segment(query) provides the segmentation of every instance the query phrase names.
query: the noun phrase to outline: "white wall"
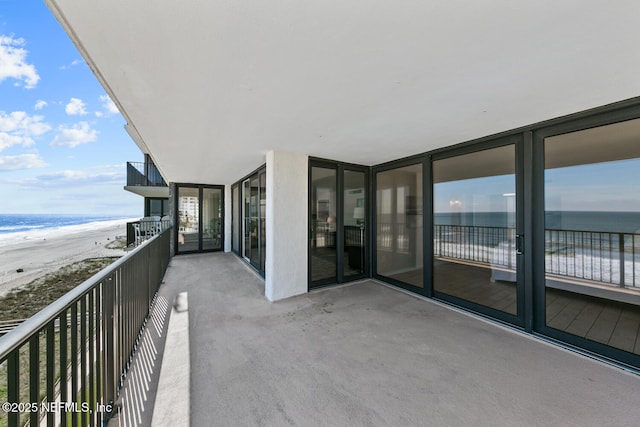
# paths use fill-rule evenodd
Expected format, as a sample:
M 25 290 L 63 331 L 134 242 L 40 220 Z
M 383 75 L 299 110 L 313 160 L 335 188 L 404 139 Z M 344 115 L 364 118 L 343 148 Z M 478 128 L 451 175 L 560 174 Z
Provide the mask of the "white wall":
M 308 212 L 308 156 L 285 152 L 269 151 L 266 157 L 266 239 L 266 252 L 265 295 L 271 302 L 308 292 L 308 228 L 307 224 Z

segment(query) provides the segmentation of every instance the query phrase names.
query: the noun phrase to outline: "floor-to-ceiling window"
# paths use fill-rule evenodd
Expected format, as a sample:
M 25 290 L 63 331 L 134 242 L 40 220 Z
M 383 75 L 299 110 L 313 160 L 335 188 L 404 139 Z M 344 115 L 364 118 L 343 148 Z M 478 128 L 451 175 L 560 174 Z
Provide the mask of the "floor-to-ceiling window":
M 368 223 L 368 205 L 367 192 L 368 174 L 367 168 L 335 162 L 317 160 L 310 163 L 309 218 L 310 237 L 309 242 L 309 287 L 338 283 L 364 276 L 366 272 L 367 259 L 366 250 Z
M 237 201 L 237 209 L 233 208 L 233 215 L 238 218 L 237 235 L 238 233 L 237 246 L 234 250 L 239 254 L 263 276 L 265 272 L 266 256 L 266 169 L 262 167 L 232 187 L 232 198 Z
M 423 163 L 417 163 L 378 172 L 375 176 L 376 206 L 376 274 L 418 288 L 424 288 L 424 272 L 423 183 Z
M 544 160 L 544 296 L 543 329 L 560 338 L 606 352 L 604 346 L 634 355 L 640 355 L 640 118 L 547 137 L 543 140 Z
M 343 203 L 343 219 L 342 226 L 344 238 L 344 243 L 342 251 L 343 256 L 342 271 L 345 278 L 353 276 L 362 276 L 365 272 L 365 244 L 366 238 L 365 233 L 367 229 L 366 188 L 367 184 L 366 173 L 363 171 L 349 170 L 343 170 L 343 187 L 342 191 Z
M 516 143 L 501 145 L 456 155 L 439 155 L 432 165 L 433 187 L 433 287 L 434 295 L 460 303 L 469 303 L 514 316 L 518 316 L 518 248 L 517 225 Z
M 201 209 L 202 225 L 201 238 L 202 250 L 218 250 L 222 249 L 224 243 L 222 239 L 224 226 L 222 213 L 223 207 L 224 190 L 217 188 L 203 188 L 201 196 Z
M 177 220 L 176 235 L 178 253 L 222 250 L 224 242 L 224 187 L 220 186 L 199 185 L 177 184 L 176 216 Z
M 231 245 L 232 251 L 239 255 L 241 247 L 240 243 L 241 223 L 241 218 L 240 213 L 241 209 L 240 188 L 238 184 L 232 185 L 232 222 L 231 220 L 232 238 Z
M 336 245 L 337 223 L 337 168 L 329 168 L 314 166 L 311 169 L 311 240 L 310 244 L 311 252 L 310 273 L 312 282 L 318 283 L 322 281 L 335 282 L 337 274 L 337 250 Z

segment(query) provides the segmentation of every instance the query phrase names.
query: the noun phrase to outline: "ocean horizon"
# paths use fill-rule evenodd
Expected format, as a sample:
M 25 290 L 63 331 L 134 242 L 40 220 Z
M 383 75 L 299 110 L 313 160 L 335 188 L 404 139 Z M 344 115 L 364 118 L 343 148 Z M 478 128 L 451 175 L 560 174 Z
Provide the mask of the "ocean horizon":
M 122 220 L 133 218 L 136 215 L 109 215 L 71 214 L 0 214 L 0 235 L 11 233 L 22 233 L 32 231 L 44 231 L 50 229 L 55 229 L 61 227 L 87 224 L 89 223 L 105 221 Z
M 640 212 L 626 211 L 622 212 L 592 211 L 545 211 L 545 229 L 621 233 L 640 233 Z M 449 213 L 439 212 L 434 214 L 434 221 L 436 225 L 490 226 L 499 227 L 513 227 L 515 223 L 515 217 L 514 213 L 498 212 L 461 212 Z

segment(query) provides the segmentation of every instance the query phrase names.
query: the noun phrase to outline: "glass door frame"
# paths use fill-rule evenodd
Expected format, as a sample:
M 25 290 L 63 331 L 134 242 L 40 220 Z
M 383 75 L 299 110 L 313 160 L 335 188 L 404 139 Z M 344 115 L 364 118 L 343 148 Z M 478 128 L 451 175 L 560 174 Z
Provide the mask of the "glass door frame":
M 257 271 L 260 276 L 264 277 L 266 268 L 266 229 L 265 224 L 266 216 L 266 166 L 262 166 L 233 185 L 238 187 L 239 195 L 239 205 L 237 225 L 239 236 L 239 243 L 236 254 Z M 251 248 L 251 238 L 248 246 L 246 241 L 247 225 L 247 220 L 251 221 L 251 182 L 256 179 L 258 183 L 257 192 L 257 204 L 256 208 L 257 218 L 257 240 L 258 244 L 257 248 Z M 246 188 L 245 186 L 248 182 L 249 200 L 250 207 L 248 213 L 245 202 Z M 257 256 L 258 262 L 254 261 L 253 250 L 257 251 Z M 235 210 L 231 215 L 235 215 Z M 263 207 L 263 200 L 265 203 Z
M 530 328 L 532 311 L 531 304 L 527 304 L 527 295 L 531 295 L 531 282 L 528 265 L 531 265 L 527 258 L 531 256 L 530 244 L 526 230 L 527 219 L 525 200 L 528 200 L 526 186 L 528 168 L 525 159 L 527 148 L 530 144 L 530 137 L 525 133 L 520 133 L 480 142 L 453 149 L 445 150 L 430 154 L 429 185 L 425 187 L 425 197 L 428 197 L 428 205 L 430 210 L 428 214 L 428 225 L 425 229 L 427 235 L 425 241 L 430 242 L 428 266 L 430 266 L 428 280 L 429 296 L 473 311 L 525 329 Z M 520 242 L 520 251 L 516 252 L 516 282 L 517 316 L 473 302 L 440 292 L 434 289 L 433 247 L 434 201 L 433 162 L 439 160 L 482 151 L 509 145 L 513 145 L 515 149 L 514 166 L 515 170 L 516 210 L 516 228 L 515 232 Z
M 595 111 L 589 115 L 540 128 L 532 132 L 532 148 L 531 152 L 533 168 L 532 195 L 532 206 L 530 210 L 535 218 L 532 222 L 533 251 L 532 269 L 537 273 L 534 277 L 532 299 L 535 309 L 533 315 L 532 331 L 578 348 L 593 352 L 617 362 L 627 363 L 633 367 L 640 366 L 640 357 L 608 345 L 593 341 L 550 327 L 546 325 L 546 309 L 545 256 L 544 252 L 545 244 L 545 161 L 544 144 L 546 138 L 603 126 L 640 118 L 640 105 L 636 104 L 607 111 Z
M 251 177 L 247 178 L 242 180 L 240 186 L 240 201 L 241 233 L 241 251 L 241 256 L 246 262 L 251 263 L 251 245 L 246 245 L 247 229 L 247 218 L 250 222 L 250 217 L 246 211 L 246 196 L 247 183 L 249 192 L 248 196 L 250 205 Z M 249 211 L 251 210 L 249 206 Z M 250 229 L 250 223 L 249 226 Z
M 431 184 L 431 163 L 428 156 L 422 155 L 412 156 L 412 157 L 374 167 L 372 170 L 371 180 L 371 208 L 372 224 L 370 228 L 371 242 L 372 277 L 390 284 L 427 297 L 432 297 L 432 265 L 431 261 L 433 250 L 432 242 L 431 217 L 429 213 L 432 209 Z M 423 269 L 423 286 L 420 288 L 386 276 L 377 273 L 378 269 L 377 235 L 378 219 L 376 214 L 377 204 L 377 177 L 378 173 L 384 172 L 410 166 L 418 165 L 419 163 L 422 167 L 422 199 L 423 212 L 422 216 L 423 242 L 423 257 L 422 261 Z
M 225 185 L 219 185 L 197 184 L 179 183 L 175 183 L 175 189 L 174 218 L 176 218 L 176 225 L 179 217 L 179 206 L 180 188 L 185 188 L 198 189 L 198 215 L 199 219 L 198 234 L 198 250 L 181 251 L 179 244 L 179 227 L 174 227 L 174 241 L 175 253 L 178 255 L 194 253 L 216 252 L 224 250 L 225 234 Z M 203 205 L 202 207 L 204 189 L 216 189 L 221 191 L 221 215 L 220 220 L 222 224 L 220 237 L 221 243 L 220 248 L 208 249 L 203 249 Z
M 308 213 L 307 217 L 308 227 L 308 290 L 321 287 L 345 283 L 370 277 L 370 247 L 372 228 L 370 167 L 347 163 L 315 158 L 310 158 L 308 169 Z M 313 205 L 312 192 L 312 167 L 336 170 L 336 275 L 332 278 L 312 281 L 312 220 Z M 364 266 L 362 274 L 344 276 L 344 256 L 337 256 L 344 253 L 345 242 L 344 223 L 344 171 L 363 172 L 365 181 L 365 227 L 363 247 L 364 255 Z

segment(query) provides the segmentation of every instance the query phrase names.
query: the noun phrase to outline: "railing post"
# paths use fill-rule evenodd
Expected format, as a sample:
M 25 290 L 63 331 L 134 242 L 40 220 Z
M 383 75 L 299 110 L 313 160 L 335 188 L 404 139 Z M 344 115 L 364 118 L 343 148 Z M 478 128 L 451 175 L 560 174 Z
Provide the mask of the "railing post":
M 620 287 L 625 288 L 625 249 L 624 234 L 619 232 L 619 255 L 620 269 L 619 267 L 620 273 Z
M 7 360 L 8 392 L 8 403 L 19 403 L 19 386 L 20 380 L 19 376 L 20 372 L 19 367 L 19 348 L 11 352 Z M 19 422 L 19 413 L 16 411 L 12 411 L 7 414 L 8 418 L 8 427 L 17 427 Z
M 103 328 L 104 368 L 103 382 L 104 388 L 103 394 L 105 404 L 109 405 L 113 405 L 115 400 L 115 375 L 115 350 L 114 345 L 115 341 L 114 336 L 114 287 L 113 274 L 105 280 L 103 287 Z
M 39 402 L 40 378 L 40 350 L 39 331 L 33 335 L 29 341 L 29 403 Z M 30 425 L 37 425 L 39 420 L 40 413 L 39 408 L 35 411 L 33 407 L 29 415 L 30 421 Z

